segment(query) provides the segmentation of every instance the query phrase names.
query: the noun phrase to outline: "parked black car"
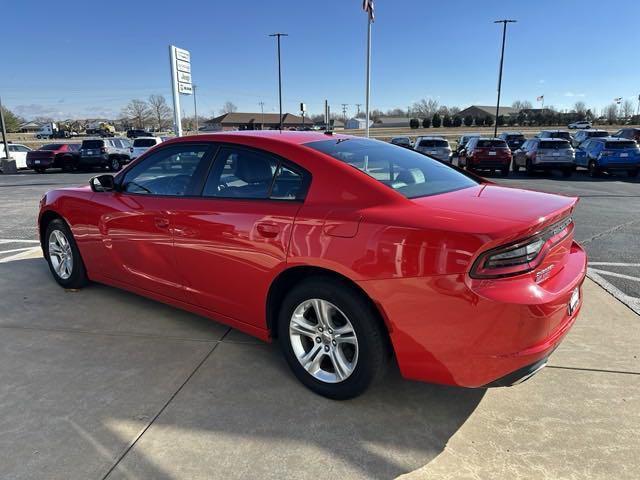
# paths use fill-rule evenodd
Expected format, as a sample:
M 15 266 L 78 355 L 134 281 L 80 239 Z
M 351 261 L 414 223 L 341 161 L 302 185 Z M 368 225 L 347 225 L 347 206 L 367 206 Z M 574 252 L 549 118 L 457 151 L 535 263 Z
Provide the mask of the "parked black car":
M 126 132 L 126 136 L 129 138 L 145 137 L 149 137 L 154 135 L 153 134 L 146 130 L 142 129 L 131 129 Z
M 523 145 L 526 140 L 524 135 L 519 132 L 503 132 L 497 137 L 500 139 L 505 140 L 508 146 L 512 152 L 519 149 Z

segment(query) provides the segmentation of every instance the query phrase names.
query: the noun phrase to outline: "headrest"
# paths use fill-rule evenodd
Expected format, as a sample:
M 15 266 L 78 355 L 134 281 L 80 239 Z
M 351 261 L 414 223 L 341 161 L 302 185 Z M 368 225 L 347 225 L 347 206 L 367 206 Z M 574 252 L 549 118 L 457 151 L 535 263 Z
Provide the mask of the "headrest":
M 272 180 L 273 174 L 269 160 L 263 157 L 242 152 L 237 154 L 235 169 L 235 176 L 249 184 L 268 182 Z
M 396 178 L 395 181 L 404 183 L 408 185 L 416 184 L 425 182 L 425 177 L 424 173 L 421 169 L 417 168 L 412 168 L 401 171 Z

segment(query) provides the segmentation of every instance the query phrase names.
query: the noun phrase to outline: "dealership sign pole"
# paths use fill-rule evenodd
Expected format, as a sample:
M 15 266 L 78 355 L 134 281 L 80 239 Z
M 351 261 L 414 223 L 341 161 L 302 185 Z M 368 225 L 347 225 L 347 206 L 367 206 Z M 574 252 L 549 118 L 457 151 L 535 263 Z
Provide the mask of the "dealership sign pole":
M 186 50 L 170 45 L 169 48 L 173 99 L 174 121 L 174 132 L 179 138 L 183 134 L 181 121 L 180 94 L 184 94 L 189 95 L 193 94 L 193 90 L 191 73 L 190 52 Z

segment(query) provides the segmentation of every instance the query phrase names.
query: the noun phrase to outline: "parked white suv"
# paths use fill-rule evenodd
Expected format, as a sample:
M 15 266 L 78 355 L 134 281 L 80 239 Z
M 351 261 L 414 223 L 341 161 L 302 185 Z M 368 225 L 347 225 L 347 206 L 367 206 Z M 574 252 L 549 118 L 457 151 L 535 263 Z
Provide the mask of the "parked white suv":
M 24 145 L 20 144 L 8 143 L 8 147 L 9 153 L 8 157 L 16 161 L 16 168 L 21 169 L 27 168 L 26 159 L 27 153 L 32 150 Z M 0 158 L 5 158 L 4 149 L 4 143 L 0 143 Z
M 592 126 L 591 122 L 585 121 L 579 121 L 569 124 L 568 127 L 570 129 L 588 129 L 592 128 Z
M 138 157 L 147 151 L 147 150 L 156 145 L 162 143 L 162 139 L 158 137 L 138 137 L 133 139 L 133 143 L 130 151 L 130 155 L 132 160 Z

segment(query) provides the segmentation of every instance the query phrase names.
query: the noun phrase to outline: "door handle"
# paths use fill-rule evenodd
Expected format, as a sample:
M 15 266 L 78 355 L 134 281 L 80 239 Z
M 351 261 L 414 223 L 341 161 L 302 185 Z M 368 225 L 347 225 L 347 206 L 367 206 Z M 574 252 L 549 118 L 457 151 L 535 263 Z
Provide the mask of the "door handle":
M 169 226 L 169 219 L 162 217 L 155 217 L 154 222 L 155 220 L 155 226 L 158 228 L 163 229 L 167 229 Z
M 279 226 L 274 224 L 268 223 L 258 223 L 256 227 L 258 233 L 262 236 L 266 238 L 273 238 L 277 236 L 279 232 Z

